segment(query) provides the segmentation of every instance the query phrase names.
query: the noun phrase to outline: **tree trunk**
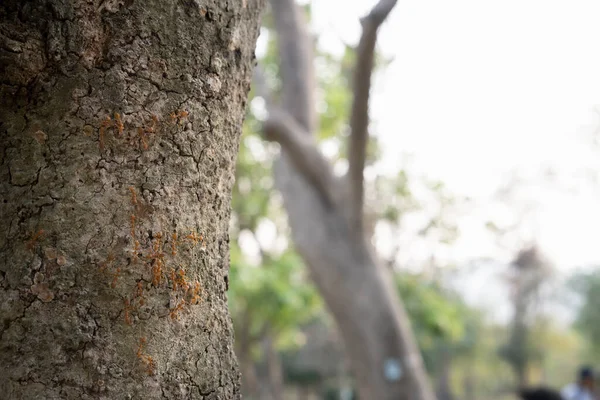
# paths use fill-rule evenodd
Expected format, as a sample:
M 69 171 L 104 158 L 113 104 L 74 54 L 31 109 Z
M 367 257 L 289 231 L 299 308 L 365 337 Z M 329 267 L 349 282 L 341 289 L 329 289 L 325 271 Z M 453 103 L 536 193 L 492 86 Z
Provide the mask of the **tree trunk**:
M 299 400 L 310 400 L 310 396 L 311 390 L 309 387 L 297 387 L 296 390 L 297 395 L 296 399 Z
M 475 361 L 470 357 L 475 357 L 470 355 L 466 362 L 463 378 L 463 384 L 464 400 L 475 400 L 475 393 L 476 389 L 475 384 L 476 380 L 475 373 Z
M 360 399 L 403 400 L 427 400 L 434 399 L 422 362 L 419 350 L 413 338 L 408 317 L 392 284 L 393 280 L 388 269 L 377 262 L 366 239 L 349 231 L 342 215 L 325 209 L 314 191 L 296 174 L 284 157 L 276 166 L 276 181 L 284 199 L 295 246 L 309 267 L 313 279 L 338 325 L 358 388 Z
M 250 333 L 250 315 L 247 309 L 239 320 L 240 324 L 235 330 L 236 334 L 236 342 L 238 345 L 236 352 L 239 362 L 242 376 L 242 393 L 245 398 L 252 400 L 258 398 L 259 390 L 258 380 L 255 363 L 251 355 L 253 340 Z
M 283 369 L 279 355 L 275 347 L 275 344 L 272 335 L 268 333 L 263 339 L 263 351 L 266 361 L 267 366 L 268 386 L 270 390 L 270 398 L 273 400 L 283 400 L 284 392 Z
M 242 391 L 244 398 L 251 399 L 257 399 L 258 387 L 258 380 L 254 364 L 250 358 L 236 353 L 238 355 L 241 369 L 242 379 Z
M 5 0 L 0 3 L 0 212 L 3 222 L 0 228 L 0 391 L 6 399 L 240 399 L 238 369 L 233 350 L 231 323 L 226 302 L 228 263 L 228 223 L 233 171 L 251 72 L 251 67 L 262 1 L 120 0 L 92 1 L 58 0 Z
M 512 367 L 519 388 L 526 388 L 528 385 L 528 366 L 529 362 L 528 349 L 528 339 L 529 329 L 526 322 L 525 311 L 525 304 L 521 302 L 517 302 L 514 320 L 509 344 L 510 356 L 509 362 Z
M 266 138 L 280 142 L 282 153 L 275 165 L 275 182 L 282 195 L 295 246 L 310 270 L 312 277 L 334 318 L 342 336 L 361 400 L 433 400 L 435 395 L 426 375 L 419 350 L 414 339 L 408 317 L 395 289 L 390 271 L 378 261 L 370 245 L 364 221 L 364 169 L 368 136 L 370 82 L 378 28 L 396 4 L 396 0 L 380 0 L 360 22 L 363 30 L 357 50 L 357 60 L 353 82 L 353 102 L 349 120 L 348 173 L 343 179 L 335 177 L 331 167 L 315 145 L 314 135 L 317 131 L 314 86 L 313 55 L 303 16 L 293 0 L 270 0 L 277 34 L 282 84 L 281 109 L 274 105 L 268 93 L 263 94 L 270 112 L 264 126 Z
M 466 362 L 463 379 L 464 400 L 475 400 L 476 398 L 475 393 L 476 395 L 476 365 L 474 355 L 470 355 Z
M 437 363 L 437 394 L 438 400 L 454 400 L 454 396 L 452 392 L 451 381 L 452 355 L 447 346 L 443 345 L 438 351 Z

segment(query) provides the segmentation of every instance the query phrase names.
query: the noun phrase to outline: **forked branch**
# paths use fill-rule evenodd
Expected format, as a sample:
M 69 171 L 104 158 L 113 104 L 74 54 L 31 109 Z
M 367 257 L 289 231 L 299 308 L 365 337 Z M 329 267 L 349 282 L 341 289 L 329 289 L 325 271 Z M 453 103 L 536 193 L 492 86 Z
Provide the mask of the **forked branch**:
M 316 127 L 316 118 L 314 100 L 314 80 L 312 44 L 307 31 L 307 26 L 302 11 L 294 0 L 270 0 L 277 38 L 282 86 L 282 110 L 274 107 L 260 69 L 255 73 L 255 83 L 263 87 L 258 89 L 267 103 L 269 116 L 263 127 L 267 139 L 278 142 L 289 157 L 294 167 L 320 194 L 327 205 L 334 204 L 333 185 L 334 180 L 330 165 L 318 149 L 312 135 Z
M 268 116 L 262 125 L 266 140 L 278 142 L 289 157 L 297 171 L 316 189 L 328 205 L 333 204 L 334 198 L 332 185 L 334 179 L 329 163 L 318 149 L 313 137 L 300 126 L 290 114 L 278 108 L 275 104 L 263 70 L 259 64 L 254 69 L 254 85 L 258 95 L 262 97 L 266 105 Z
M 350 124 L 349 153 L 348 157 L 349 165 L 349 181 L 352 205 L 351 216 L 354 228 L 361 233 L 363 225 L 364 179 L 363 174 L 365 163 L 368 138 L 369 112 L 369 101 L 375 49 L 378 29 L 396 4 L 398 0 L 380 0 L 367 16 L 361 19 L 362 33 L 357 50 L 357 58 L 353 80 L 353 102 L 351 110 Z
M 329 163 L 318 149 L 313 137 L 306 132 L 286 111 L 270 109 L 268 119 L 264 122 L 263 127 L 266 139 L 278 142 L 288 155 L 297 171 L 313 186 L 322 197 L 326 205 L 330 206 L 334 204 L 334 178 Z

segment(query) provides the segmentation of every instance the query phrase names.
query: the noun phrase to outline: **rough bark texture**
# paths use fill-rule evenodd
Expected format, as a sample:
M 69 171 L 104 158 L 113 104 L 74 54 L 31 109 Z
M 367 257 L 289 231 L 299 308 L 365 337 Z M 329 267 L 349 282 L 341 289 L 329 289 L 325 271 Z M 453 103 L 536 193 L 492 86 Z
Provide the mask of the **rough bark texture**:
M 334 179 L 329 166 L 312 143 L 316 118 L 313 91 L 312 56 L 301 13 L 292 0 L 272 0 L 271 4 L 277 33 L 283 88 L 281 110 L 271 108 L 269 118 L 265 124 L 266 139 L 278 141 L 283 151 L 275 167 L 276 183 L 283 197 L 295 245 L 309 268 L 314 281 L 320 291 L 340 330 L 356 381 L 361 399 L 396 400 L 432 400 L 435 396 L 424 370 L 420 354 L 412 334 L 408 318 L 393 286 L 389 270 L 379 263 L 371 247 L 364 227 L 363 204 L 363 179 L 364 157 L 368 134 L 368 99 L 377 29 L 395 4 L 395 0 L 381 0 L 368 16 L 362 20 L 363 34 L 358 49 L 358 60 L 354 82 L 354 102 L 352 112 L 350 146 L 349 167 L 349 175 L 341 179 Z M 294 118 L 295 124 L 289 123 L 289 118 Z
M 55 0 L 5 0 L 0 3 L 0 233 L 0 398 L 12 399 L 240 399 L 238 366 L 233 353 L 232 330 L 226 302 L 228 263 L 228 222 L 233 173 L 262 5 L 262 0 L 113 0 L 99 1 Z

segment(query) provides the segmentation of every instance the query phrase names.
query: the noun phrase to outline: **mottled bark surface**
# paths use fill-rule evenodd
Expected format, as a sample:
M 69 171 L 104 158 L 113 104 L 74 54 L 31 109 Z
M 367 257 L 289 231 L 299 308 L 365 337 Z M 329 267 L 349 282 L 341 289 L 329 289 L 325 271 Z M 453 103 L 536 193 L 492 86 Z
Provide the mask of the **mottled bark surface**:
M 232 328 L 226 302 L 228 263 L 228 224 L 233 171 L 249 84 L 262 0 L 118 0 L 96 1 L 56 0 L 37 1 L 7 0 L 0 2 L 0 271 L 0 398 L 12 399 L 239 399 L 239 372 L 233 351 Z

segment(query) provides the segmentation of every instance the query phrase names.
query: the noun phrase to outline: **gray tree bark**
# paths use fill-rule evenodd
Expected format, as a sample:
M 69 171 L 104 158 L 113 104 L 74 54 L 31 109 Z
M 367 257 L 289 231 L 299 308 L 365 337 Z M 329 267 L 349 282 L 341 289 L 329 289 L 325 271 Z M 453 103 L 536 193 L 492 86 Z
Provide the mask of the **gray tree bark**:
M 232 331 L 226 300 L 228 265 L 228 221 L 234 164 L 252 70 L 251 66 L 262 6 L 262 0 L 217 1 L 205 0 L 89 0 L 5 0 L 0 3 L 0 271 L 0 398 L 12 399 L 240 399 L 238 366 L 233 352 Z
M 269 394 L 268 399 L 271 400 L 284 400 L 284 386 L 283 369 L 279 355 L 276 349 L 272 334 L 269 331 L 264 337 L 262 341 L 263 353 L 266 360 L 268 389 Z
M 437 394 L 438 400 L 454 400 L 455 397 L 452 390 L 451 383 L 452 364 L 453 358 L 451 351 L 446 345 L 443 345 L 437 352 L 436 362 L 437 376 Z
M 420 353 L 413 336 L 407 315 L 393 285 L 389 271 L 377 259 L 370 244 L 364 221 L 363 199 L 364 195 L 363 175 L 368 137 L 368 109 L 370 85 L 377 31 L 395 4 L 396 0 L 381 0 L 361 22 L 363 31 L 358 50 L 354 81 L 354 100 L 351 113 L 349 147 L 349 172 L 342 180 L 334 176 L 329 165 L 315 145 L 313 135 L 317 128 L 314 98 L 312 54 L 302 14 L 292 0 L 272 0 L 271 5 L 277 33 L 282 83 L 282 104 L 278 106 L 274 104 L 259 72 L 256 77 L 259 90 L 267 102 L 269 115 L 264 125 L 265 137 L 281 144 L 281 157 L 275 165 L 276 183 L 283 197 L 295 246 L 309 268 L 314 281 L 339 327 L 357 384 L 361 399 L 396 400 L 430 400 L 436 398 L 424 369 Z

